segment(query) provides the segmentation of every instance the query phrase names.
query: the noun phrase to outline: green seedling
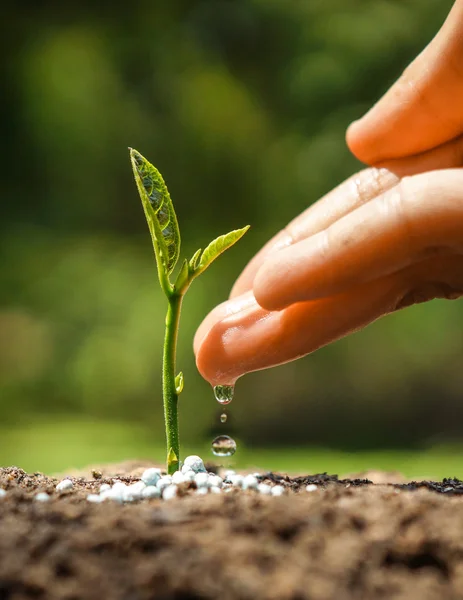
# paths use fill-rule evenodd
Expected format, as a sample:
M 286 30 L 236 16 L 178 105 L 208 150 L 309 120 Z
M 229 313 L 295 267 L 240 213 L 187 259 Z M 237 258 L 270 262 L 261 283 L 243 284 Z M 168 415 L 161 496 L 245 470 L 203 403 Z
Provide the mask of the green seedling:
M 150 232 L 156 259 L 159 281 L 168 301 L 162 365 L 162 384 L 167 447 L 167 470 L 170 475 L 179 468 L 180 457 L 178 423 L 178 398 L 183 389 L 184 379 L 182 371 L 176 375 L 176 352 L 180 315 L 183 297 L 194 279 L 206 270 L 217 257 L 237 242 L 248 230 L 249 226 L 225 234 L 212 241 L 204 250 L 200 249 L 196 251 L 191 259 L 183 261 L 173 282 L 171 278 L 180 254 L 180 234 L 176 214 L 166 185 L 159 171 L 136 150 L 130 148 L 130 156 L 135 179 Z

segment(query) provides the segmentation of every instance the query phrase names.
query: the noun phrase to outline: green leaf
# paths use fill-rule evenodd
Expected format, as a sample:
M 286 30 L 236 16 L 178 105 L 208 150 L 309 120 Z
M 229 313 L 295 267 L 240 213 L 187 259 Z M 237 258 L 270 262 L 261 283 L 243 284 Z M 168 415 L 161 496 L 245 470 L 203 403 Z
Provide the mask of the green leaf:
M 175 378 L 175 382 L 176 392 L 178 396 L 183 390 L 184 386 L 184 379 L 183 372 L 179 372 L 177 376 Z
M 173 205 L 166 185 L 159 171 L 136 150 L 130 148 L 130 157 L 135 178 L 150 231 L 157 260 L 162 263 L 165 274 L 170 274 L 174 269 L 178 259 L 180 250 L 180 234 L 177 220 Z
M 208 245 L 201 255 L 198 266 L 195 270 L 195 274 L 201 273 L 221 254 L 236 243 L 248 230 L 250 226 L 247 226 L 241 229 L 234 230 L 217 238 Z
M 189 263 L 189 267 L 191 271 L 193 271 L 197 268 L 202 250 L 202 248 L 198 249 L 190 260 Z

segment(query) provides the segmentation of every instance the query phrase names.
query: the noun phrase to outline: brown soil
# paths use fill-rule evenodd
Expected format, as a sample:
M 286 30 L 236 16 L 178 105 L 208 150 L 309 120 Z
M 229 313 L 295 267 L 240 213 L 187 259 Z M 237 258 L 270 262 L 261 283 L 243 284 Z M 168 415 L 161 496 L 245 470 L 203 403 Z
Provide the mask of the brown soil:
M 268 474 L 268 480 L 281 482 L 289 491 L 284 497 L 270 497 L 239 491 L 221 495 L 195 496 L 192 483 L 182 489 L 182 497 L 168 501 L 151 500 L 123 506 L 107 502 L 92 505 L 85 500 L 86 494 L 97 489 L 111 471 L 102 469 L 102 480 L 75 478 L 75 490 L 60 494 L 53 490 L 57 481 L 39 474 L 29 475 L 17 468 L 0 469 L 0 486 L 9 491 L 0 501 L 0 600 L 38 599 L 42 600 L 148 600 L 253 599 L 296 600 L 455 599 L 463 597 L 463 483 L 455 479 L 436 483 L 377 485 L 365 479 L 340 480 L 330 475 L 292 478 Z M 32 500 L 37 490 L 50 492 L 53 498 L 45 504 Z M 319 489 L 311 494 L 304 490 L 308 482 L 318 483 Z M 133 479 L 125 469 L 127 480 Z

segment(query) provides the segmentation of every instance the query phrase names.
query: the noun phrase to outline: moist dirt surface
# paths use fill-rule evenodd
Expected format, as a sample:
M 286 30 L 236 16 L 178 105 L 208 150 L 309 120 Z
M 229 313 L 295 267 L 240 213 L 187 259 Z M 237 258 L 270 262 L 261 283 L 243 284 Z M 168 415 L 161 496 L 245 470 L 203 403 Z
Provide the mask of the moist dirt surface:
M 377 484 L 366 478 L 341 479 L 326 474 L 292 478 L 270 473 L 262 475 L 261 482 L 284 485 L 286 493 L 279 497 L 259 495 L 254 491 L 235 490 L 224 494 L 196 495 L 194 483 L 182 484 L 179 497 L 166 501 L 155 499 L 122 505 L 107 501 L 96 505 L 86 501 L 87 494 L 97 492 L 102 482 L 113 483 L 113 476 L 129 482 L 138 480 L 143 466 L 126 464 L 73 474 L 74 489 L 60 493 L 54 489 L 58 480 L 39 474 L 28 474 L 17 468 L 0 469 L 0 486 L 8 492 L 0 501 L 0 600 L 38 599 L 63 600 L 136 600 L 267 599 L 278 600 L 463 599 L 463 483 L 455 478 L 437 482 Z M 49 502 L 39 502 L 33 498 L 41 490 L 51 495 Z M 306 492 L 308 482 L 318 485 L 316 491 Z M 376 480 L 388 480 L 377 473 Z

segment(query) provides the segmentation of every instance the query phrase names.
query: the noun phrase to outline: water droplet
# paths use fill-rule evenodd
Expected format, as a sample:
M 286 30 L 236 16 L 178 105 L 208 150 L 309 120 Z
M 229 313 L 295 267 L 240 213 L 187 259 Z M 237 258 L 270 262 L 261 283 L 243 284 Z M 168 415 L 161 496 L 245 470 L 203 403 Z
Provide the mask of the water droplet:
M 216 399 L 220 404 L 225 405 L 229 404 L 232 401 L 234 393 L 234 385 L 218 385 L 214 387 L 214 394 Z
M 235 452 L 237 447 L 235 441 L 230 437 L 226 435 L 220 435 L 215 438 L 212 443 L 212 451 L 215 456 L 225 457 L 232 456 Z
M 221 423 L 225 423 L 227 420 L 227 415 L 226 413 L 222 413 L 220 416 L 220 419 Z

